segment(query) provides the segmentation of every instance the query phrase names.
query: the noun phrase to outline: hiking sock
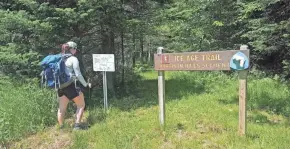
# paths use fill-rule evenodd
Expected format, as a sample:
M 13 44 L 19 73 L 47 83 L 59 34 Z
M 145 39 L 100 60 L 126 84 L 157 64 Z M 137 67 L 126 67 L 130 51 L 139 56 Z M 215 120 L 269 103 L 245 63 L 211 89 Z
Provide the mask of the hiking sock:
M 63 129 L 64 128 L 64 124 L 60 125 L 59 126 L 58 124 L 57 129 Z

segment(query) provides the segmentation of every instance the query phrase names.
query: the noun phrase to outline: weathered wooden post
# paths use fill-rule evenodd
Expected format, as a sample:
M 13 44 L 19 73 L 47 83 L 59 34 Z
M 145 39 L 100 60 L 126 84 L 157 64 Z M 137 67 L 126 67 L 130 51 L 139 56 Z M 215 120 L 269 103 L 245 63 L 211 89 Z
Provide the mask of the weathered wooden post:
M 247 112 L 246 107 L 247 89 L 247 77 L 248 71 L 247 69 L 245 70 L 240 70 L 239 73 L 239 135 L 241 136 L 245 135 L 246 131 L 246 118 Z M 248 46 L 246 45 L 242 45 L 240 48 L 240 50 L 248 50 Z
M 159 108 L 159 117 L 160 123 L 163 127 L 165 123 L 165 102 L 164 104 L 165 100 L 165 75 L 164 70 L 159 70 L 158 73 L 158 92 Z M 162 47 L 158 47 L 157 50 L 157 54 L 159 54 L 159 55 L 163 53 L 164 48 Z

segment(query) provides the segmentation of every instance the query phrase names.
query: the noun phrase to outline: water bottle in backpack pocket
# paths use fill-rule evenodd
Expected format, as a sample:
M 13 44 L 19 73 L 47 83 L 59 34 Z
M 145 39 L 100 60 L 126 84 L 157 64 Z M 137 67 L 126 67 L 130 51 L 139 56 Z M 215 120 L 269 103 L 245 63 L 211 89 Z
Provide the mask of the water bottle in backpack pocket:
M 41 62 L 40 64 L 42 68 L 42 84 L 50 88 L 61 89 L 69 85 L 74 82 L 74 78 L 67 73 L 66 74 L 65 62 L 67 58 L 71 56 L 70 54 L 58 54 L 54 55 L 49 55 L 44 58 Z

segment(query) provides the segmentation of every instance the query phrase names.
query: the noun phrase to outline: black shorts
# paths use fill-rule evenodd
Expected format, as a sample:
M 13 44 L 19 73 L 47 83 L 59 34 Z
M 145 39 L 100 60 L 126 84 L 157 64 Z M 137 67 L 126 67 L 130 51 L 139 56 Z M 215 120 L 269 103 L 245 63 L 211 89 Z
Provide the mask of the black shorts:
M 74 99 L 75 97 L 79 96 L 80 90 L 81 92 L 80 88 L 76 88 L 74 83 L 73 83 L 68 86 L 62 89 L 59 89 L 58 92 L 58 96 L 60 97 L 65 96 L 70 100 Z

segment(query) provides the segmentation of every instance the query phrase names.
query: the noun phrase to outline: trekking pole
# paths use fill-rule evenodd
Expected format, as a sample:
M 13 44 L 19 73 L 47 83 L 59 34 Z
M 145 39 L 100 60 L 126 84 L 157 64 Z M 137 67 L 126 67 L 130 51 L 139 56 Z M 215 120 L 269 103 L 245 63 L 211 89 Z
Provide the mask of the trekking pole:
M 88 78 L 88 83 L 90 84 L 89 87 L 89 99 L 91 102 L 91 89 L 90 78 Z
M 41 75 L 41 89 L 45 88 L 44 87 L 44 72 L 42 70 Z
M 54 77 L 55 89 L 56 101 L 59 102 L 58 97 L 58 93 L 57 85 L 56 81 L 57 83 L 56 77 L 56 73 L 54 71 Z

